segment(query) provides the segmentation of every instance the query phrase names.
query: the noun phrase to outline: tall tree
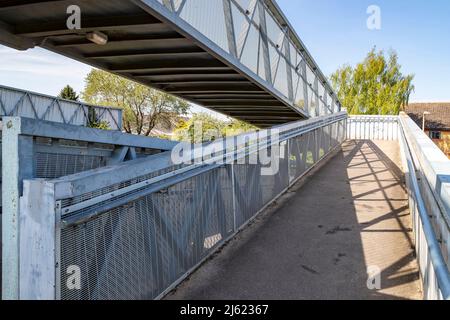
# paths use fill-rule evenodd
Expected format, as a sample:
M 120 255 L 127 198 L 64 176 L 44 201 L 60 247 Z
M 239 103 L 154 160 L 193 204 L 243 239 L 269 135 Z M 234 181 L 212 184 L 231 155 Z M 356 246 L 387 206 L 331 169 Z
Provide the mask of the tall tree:
M 163 93 L 158 91 L 104 71 L 98 70 L 93 70 L 87 75 L 84 91 L 82 95 L 84 100 L 93 104 L 107 106 L 115 106 L 123 108 L 124 112 L 123 126 L 126 132 L 142 135 L 149 136 L 157 123 L 167 124 L 168 125 L 178 118 L 177 116 L 187 114 L 190 104 L 185 101 L 168 94 Z
M 58 96 L 59 98 L 68 100 L 77 101 L 78 101 L 79 97 L 74 89 L 69 85 L 67 85 L 61 90 L 59 95 Z
M 403 75 L 401 71 L 401 67 L 398 61 L 398 55 L 392 50 L 386 58 L 384 51 L 378 51 L 374 48 L 369 53 L 363 62 L 359 63 L 354 67 L 346 65 L 337 70 L 331 77 L 332 83 L 342 104 L 347 110 L 349 114 L 390 115 L 397 115 L 408 102 L 410 95 L 414 90 L 413 81 L 415 75 Z

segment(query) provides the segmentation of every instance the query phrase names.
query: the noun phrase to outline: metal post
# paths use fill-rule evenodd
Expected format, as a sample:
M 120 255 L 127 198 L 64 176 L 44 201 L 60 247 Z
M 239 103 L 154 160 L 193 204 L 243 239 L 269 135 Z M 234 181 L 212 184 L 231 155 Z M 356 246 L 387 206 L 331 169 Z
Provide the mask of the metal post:
M 56 266 L 56 256 L 59 249 L 55 247 L 57 242 L 56 235 L 56 223 L 57 219 L 55 197 L 55 185 L 44 180 L 29 180 L 24 182 L 24 193 L 22 201 L 23 207 L 21 211 L 20 226 L 21 230 L 20 239 L 19 266 L 20 264 L 19 299 L 24 300 L 54 300 L 56 297 L 56 282 L 58 266 Z
M 316 104 L 316 108 L 315 113 L 316 116 L 320 116 L 320 104 L 318 92 L 318 86 L 319 80 L 317 74 L 315 73 L 314 90 L 316 94 L 315 96 Z
M 431 114 L 430 112 L 426 111 L 424 112 L 423 113 L 423 118 L 422 131 L 424 131 L 425 133 L 426 129 L 426 116 Z
M 285 30 L 285 35 L 284 44 L 286 55 L 286 62 L 287 76 L 288 92 L 288 96 L 289 100 L 293 102 L 293 104 L 295 103 L 294 98 L 293 87 L 292 74 L 290 49 L 289 34 L 289 30 L 287 27 Z
M 236 231 L 237 231 L 237 218 L 236 197 L 236 186 L 235 175 L 235 171 L 234 169 L 235 165 L 233 162 L 231 165 L 232 189 L 232 193 L 233 211 L 233 230 Z
M 233 57 L 238 58 L 236 39 L 233 20 L 231 4 L 230 0 L 223 0 L 224 15 L 225 19 L 226 28 L 228 44 L 229 50 Z
M 260 32 L 262 43 L 263 50 L 264 64 L 265 69 L 266 79 L 269 83 L 273 85 L 271 66 L 269 52 L 269 48 L 267 32 L 267 27 L 265 14 L 265 10 L 263 2 L 260 0 L 257 1 L 257 6 L 260 19 Z
M 309 106 L 308 88 L 309 86 L 307 79 L 306 72 L 306 61 L 302 58 L 303 60 L 300 65 L 300 69 L 303 80 L 301 77 L 299 81 L 303 81 L 304 99 L 305 102 L 304 109 L 308 114 L 309 115 L 311 116 Z
M 288 178 L 289 184 L 288 182 L 289 186 L 292 180 L 294 179 L 292 178 L 291 180 L 291 168 L 290 163 L 291 159 L 290 148 L 291 150 L 290 146 L 292 139 L 288 139 L 287 142 L 287 156 L 288 174 Z

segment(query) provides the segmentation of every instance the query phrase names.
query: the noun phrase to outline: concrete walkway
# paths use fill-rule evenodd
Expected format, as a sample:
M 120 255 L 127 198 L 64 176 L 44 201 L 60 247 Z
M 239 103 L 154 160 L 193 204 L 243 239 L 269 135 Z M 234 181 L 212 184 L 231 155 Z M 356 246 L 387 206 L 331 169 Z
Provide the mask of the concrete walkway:
M 301 186 L 301 182 L 264 213 L 248 228 L 241 233 L 173 292 L 165 298 L 170 299 L 421 299 L 418 268 L 414 256 L 409 212 L 400 165 L 398 142 L 349 141 L 343 146 L 342 150 L 321 169 Z M 368 272 L 381 270 L 381 289 L 369 290 L 367 286 Z

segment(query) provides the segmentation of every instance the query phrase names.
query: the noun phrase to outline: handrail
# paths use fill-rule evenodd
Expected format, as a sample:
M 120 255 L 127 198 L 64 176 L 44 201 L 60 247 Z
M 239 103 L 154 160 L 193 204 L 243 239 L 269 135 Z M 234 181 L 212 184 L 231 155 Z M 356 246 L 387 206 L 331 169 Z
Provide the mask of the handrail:
M 400 121 L 408 136 L 413 136 L 411 145 L 414 150 L 423 172 L 434 195 L 434 196 L 445 213 L 444 217 L 450 228 L 450 185 L 448 177 L 450 173 L 450 161 L 442 151 L 437 146 L 415 123 L 411 118 L 404 114 L 400 115 Z
M 229 164 L 246 157 L 259 151 L 273 146 L 289 139 L 309 132 L 332 123 L 343 120 L 345 115 L 341 113 L 341 117 L 331 116 L 328 122 L 323 119 L 315 122 L 315 125 L 303 126 L 292 132 L 290 131 L 273 139 L 269 135 L 267 140 L 263 141 L 257 141 L 241 150 L 237 149 L 229 152 L 217 155 L 206 161 L 202 159 L 192 164 L 157 176 L 111 192 L 65 208 L 61 211 L 64 216 L 78 211 L 83 210 L 83 215 L 90 219 L 92 215 L 95 215 L 104 210 L 95 209 L 87 214 L 85 209 L 97 203 L 104 201 L 109 201 L 108 206 L 113 207 L 131 201 L 135 198 L 141 197 L 142 193 L 133 194 L 127 197 L 122 197 L 145 187 L 144 193 L 151 193 L 171 185 L 208 171 L 212 170 L 225 164 Z M 86 176 L 87 174 L 91 180 L 94 173 L 87 172 L 69 177 L 65 177 L 53 181 L 60 185 L 60 189 L 64 191 L 70 190 L 71 194 L 56 194 L 56 199 L 62 199 L 75 196 L 80 194 L 72 194 L 79 188 L 76 188 L 77 180 L 81 175 Z M 152 162 L 156 164 L 161 162 L 165 164 L 164 168 L 172 166 L 167 159 L 170 155 L 170 151 L 151 158 L 143 159 L 136 163 L 130 162 L 123 164 L 124 168 L 134 164 L 139 166 L 143 165 L 150 168 L 155 168 Z M 69 226 L 76 223 L 80 219 L 75 215 L 63 220 L 63 224 Z M 100 177 L 104 172 L 115 171 L 123 171 L 113 167 L 96 170 Z M 145 175 L 144 170 L 133 170 L 141 176 Z M 118 202 L 110 201 L 114 198 L 121 198 Z M 134 177 L 127 176 L 127 180 L 133 179 Z M 97 176 L 96 180 L 103 180 Z M 153 188 L 153 184 L 158 186 Z M 82 192 L 86 192 L 85 187 Z M 72 182 L 68 181 L 73 178 Z M 110 180 L 108 183 L 112 184 Z
M 210 165 L 225 160 L 235 159 L 235 155 L 240 158 L 276 143 L 284 141 L 296 135 L 300 135 L 326 125 L 342 120 L 346 119 L 346 112 L 312 119 L 302 122 L 298 122 L 278 128 L 279 138 L 274 141 L 270 139 L 271 135 L 269 130 L 263 130 L 259 132 L 246 133 L 235 137 L 231 137 L 219 140 L 211 143 L 194 145 L 184 144 L 191 148 L 188 152 L 193 156 L 191 164 L 184 168 L 175 170 L 170 176 L 191 170 L 195 170 L 206 165 Z M 116 184 L 143 176 L 150 173 L 175 166 L 171 158 L 171 152 L 166 152 L 161 154 L 155 155 L 150 157 L 127 162 L 126 167 L 129 168 L 133 164 L 134 170 L 125 172 L 125 165 L 121 165 L 103 168 L 92 171 L 88 171 L 54 180 L 53 182 L 61 186 L 56 189 L 61 190 L 55 195 L 59 199 L 70 198 L 80 194 L 80 192 L 85 193 L 98 189 L 100 184 L 105 184 L 106 182 L 110 185 Z M 249 143 L 243 146 L 237 146 L 232 150 L 227 150 L 228 145 L 227 141 L 246 141 L 248 137 Z M 213 155 L 213 157 L 205 160 L 201 151 L 206 149 L 213 150 L 219 155 Z M 92 182 L 86 185 L 86 181 Z M 84 186 L 78 189 L 78 185 Z M 111 172 L 116 172 L 112 176 Z
M 414 164 L 413 158 L 411 152 L 411 141 L 408 142 L 408 138 L 405 132 L 406 128 L 406 124 L 400 118 L 400 123 L 402 127 L 400 138 L 404 146 L 406 161 L 408 168 L 408 172 L 410 176 L 411 188 L 417 203 L 417 207 L 422 225 L 432 263 L 438 280 L 439 287 L 441 291 L 442 295 L 445 300 L 450 300 L 450 274 L 440 248 L 437 237 L 431 222 L 418 184 L 418 180 L 416 174 L 416 166 L 421 164 Z
M 124 165 L 113 166 L 52 180 L 32 179 L 24 181 L 24 190 L 20 205 L 19 246 L 15 251 L 20 268 L 11 268 L 11 274 L 17 274 L 20 299 L 101 299 L 107 297 L 117 297 L 138 299 L 159 298 L 192 272 L 208 257 L 215 252 L 291 186 L 320 164 L 330 159 L 345 138 L 345 127 L 346 113 L 338 117 L 332 116 L 296 124 L 298 128 L 293 128 L 289 125 L 281 129 L 282 134 L 273 136 L 264 131 L 263 136 L 244 143 L 242 148 L 237 148 L 232 151 L 222 144 L 223 149 L 211 156 L 219 162 L 210 164 L 172 166 L 170 152 L 129 161 Z M 128 258 L 116 255 L 117 244 L 129 245 L 129 253 L 134 254 L 133 247 L 142 245 L 130 239 L 142 236 L 150 240 L 148 245 L 158 250 L 136 250 L 136 257 L 141 261 L 149 259 L 150 263 L 145 266 L 139 263 L 134 264 L 123 273 L 110 276 L 124 284 L 120 289 L 130 287 L 130 294 L 110 291 L 109 286 L 115 284 L 105 272 Z M 87 270 L 92 287 L 83 286 L 79 291 L 72 291 L 66 285 L 66 268 L 70 265 L 80 266 L 79 257 L 85 261 L 102 261 L 96 268 Z M 230 151 L 235 159 L 273 144 L 273 148 L 268 148 L 266 156 L 275 157 L 278 162 L 275 171 L 264 173 L 267 163 L 247 161 L 219 164 L 221 158 L 227 158 Z M 127 275 L 152 267 L 151 275 L 143 272 L 141 281 L 152 282 L 152 288 L 134 291 L 136 278 Z M 80 241 L 88 240 L 95 253 L 85 251 L 86 246 L 77 247 L 79 230 L 84 234 Z M 109 245 L 96 249 L 105 242 L 95 238 L 102 233 Z M 132 223 L 137 227 L 122 229 L 123 223 Z M 301 151 L 298 145 L 306 142 L 309 146 Z M 103 223 L 110 218 L 118 223 Z M 240 191 L 245 192 L 245 201 L 240 201 L 243 195 Z M 69 214 L 65 213 L 68 208 L 74 210 Z M 33 277 L 37 269 L 39 278 Z M 173 174 L 180 168 L 185 171 Z M 16 243 L 9 242 L 14 250 Z M 61 193 L 70 197 L 60 198 Z M 98 232 L 97 226 L 105 231 Z
M 108 130 L 104 130 L 93 128 L 83 127 L 36 119 L 20 117 L 3 117 L 3 126 L 10 122 L 19 129 L 18 134 L 28 136 L 79 141 L 88 141 L 92 143 L 96 143 L 143 148 L 166 150 L 171 150 L 178 142 L 151 137 L 148 137 L 124 133 L 120 131 Z

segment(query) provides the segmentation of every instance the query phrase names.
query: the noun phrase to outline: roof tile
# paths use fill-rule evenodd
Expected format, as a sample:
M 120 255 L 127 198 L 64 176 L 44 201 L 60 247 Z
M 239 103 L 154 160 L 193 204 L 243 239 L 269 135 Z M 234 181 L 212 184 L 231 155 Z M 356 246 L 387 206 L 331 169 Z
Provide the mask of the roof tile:
M 422 127 L 423 117 L 423 112 L 428 112 L 431 114 L 426 116 L 426 129 L 431 130 L 437 130 L 450 131 L 450 102 L 445 103 L 410 103 L 406 108 L 406 113 L 417 123 L 419 127 Z

